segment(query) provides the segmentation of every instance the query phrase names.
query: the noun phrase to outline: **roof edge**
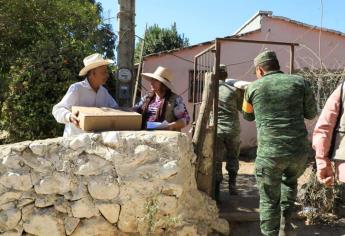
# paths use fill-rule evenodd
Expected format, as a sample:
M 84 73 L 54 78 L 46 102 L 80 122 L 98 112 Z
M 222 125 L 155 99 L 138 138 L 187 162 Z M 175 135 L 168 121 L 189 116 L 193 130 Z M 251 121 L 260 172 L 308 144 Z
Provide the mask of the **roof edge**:
M 191 49 L 195 47 L 208 45 L 214 43 L 215 41 L 216 40 L 212 40 L 197 44 L 196 44 L 189 46 L 181 48 L 178 48 L 170 50 L 163 51 L 156 53 L 151 54 L 144 56 L 144 59 L 151 57 L 160 56 L 176 52 L 178 52 L 185 49 Z M 224 38 L 238 38 L 249 35 L 250 34 L 260 31 L 259 29 L 257 30 L 256 30 L 248 32 L 241 34 L 235 35 L 231 35 L 223 37 Z
M 248 25 L 259 16 L 265 16 L 272 19 L 276 19 L 288 22 L 305 27 L 317 30 L 321 30 L 327 32 L 337 34 L 335 35 L 345 36 L 345 33 L 339 31 L 317 26 L 311 25 L 282 16 L 275 16 L 272 11 L 266 11 L 260 10 L 234 33 L 235 34 L 228 36 L 223 37 L 226 38 L 231 38 L 242 37 L 252 33 L 260 31 L 260 29 L 255 30 L 240 34 L 238 34 L 240 31 Z M 214 43 L 214 40 L 209 40 L 211 41 L 208 41 L 181 48 L 178 48 L 174 49 L 151 54 L 144 56 L 144 59 L 151 57 L 159 56 L 168 54 L 181 51 L 182 50 L 187 49 L 191 49 L 195 47 L 208 45 Z
M 143 57 L 146 58 L 156 56 L 158 56 L 171 53 L 180 51 L 186 49 L 190 49 L 195 47 L 202 46 L 210 44 L 214 42 L 214 40 L 210 40 L 212 41 L 201 42 L 203 43 L 195 44 L 190 46 L 179 48 L 177 48 L 169 50 L 162 51 L 155 53 L 149 54 Z
M 263 11 L 261 10 L 259 11 L 246 22 L 237 30 L 234 33 L 235 36 L 237 34 L 252 22 L 259 16 L 265 15 L 266 16 L 272 16 L 273 12 L 271 11 Z
M 298 21 L 294 20 L 290 18 L 281 16 L 269 15 L 268 17 L 272 19 L 278 19 L 287 22 L 302 26 L 313 29 L 336 34 L 341 36 L 345 36 L 345 33 L 344 33 L 340 31 L 335 30 L 323 27 L 319 27 L 319 26 L 312 25 Z

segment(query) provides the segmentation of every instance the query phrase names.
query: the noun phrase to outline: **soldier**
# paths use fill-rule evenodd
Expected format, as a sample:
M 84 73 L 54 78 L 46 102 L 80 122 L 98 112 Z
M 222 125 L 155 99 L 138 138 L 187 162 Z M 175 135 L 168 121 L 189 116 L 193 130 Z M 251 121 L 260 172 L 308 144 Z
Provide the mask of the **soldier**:
M 258 146 L 257 155 L 255 163 L 255 174 L 260 196 L 260 225 L 261 231 L 265 236 L 288 235 L 293 235 L 294 231 L 294 227 L 291 223 L 291 215 L 296 197 L 297 191 L 297 179 L 304 172 L 308 155 L 310 156 L 311 146 L 307 139 L 307 131 L 305 126 L 304 119 L 313 119 L 317 112 L 315 99 L 311 89 L 309 83 L 299 76 L 295 75 L 288 75 L 281 72 L 278 60 L 274 51 L 270 51 L 266 50 L 258 55 L 254 60 L 255 72 L 258 79 L 249 85 L 245 93 L 243 104 L 243 115 L 246 120 L 251 121 L 255 120 L 258 134 Z
M 217 138 L 217 142 L 216 177 L 216 200 L 219 201 L 219 196 L 220 184 L 223 178 L 222 171 L 222 161 L 226 160 L 226 167 L 229 177 L 229 191 L 230 195 L 237 195 L 236 186 L 236 178 L 239 167 L 239 163 L 238 158 L 240 150 L 240 131 L 239 112 L 241 110 L 243 99 L 244 87 L 249 84 L 249 82 L 230 79 L 223 81 L 227 78 L 227 74 L 225 65 L 220 65 L 219 97 L 218 106 L 218 115 Z

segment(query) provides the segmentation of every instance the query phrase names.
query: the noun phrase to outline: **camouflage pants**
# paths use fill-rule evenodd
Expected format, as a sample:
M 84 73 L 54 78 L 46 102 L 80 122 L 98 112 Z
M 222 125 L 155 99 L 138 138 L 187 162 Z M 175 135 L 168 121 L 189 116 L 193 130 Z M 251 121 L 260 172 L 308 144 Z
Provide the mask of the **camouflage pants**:
M 216 174 L 216 180 L 217 182 L 221 182 L 223 178 L 222 171 L 222 162 L 226 160 L 226 169 L 228 172 L 230 181 L 232 180 L 236 181 L 235 180 L 239 167 L 239 163 L 238 158 L 240 151 L 240 137 L 238 136 L 232 136 L 228 134 L 223 133 L 219 134 L 217 134 L 217 141 L 216 164 L 215 168 Z
M 260 226 L 262 234 L 266 236 L 278 236 L 280 229 L 284 229 L 286 224 L 290 222 L 293 208 L 297 193 L 297 179 L 305 170 L 308 154 L 292 157 L 271 158 L 265 157 L 257 157 L 255 164 L 255 174 L 260 196 Z

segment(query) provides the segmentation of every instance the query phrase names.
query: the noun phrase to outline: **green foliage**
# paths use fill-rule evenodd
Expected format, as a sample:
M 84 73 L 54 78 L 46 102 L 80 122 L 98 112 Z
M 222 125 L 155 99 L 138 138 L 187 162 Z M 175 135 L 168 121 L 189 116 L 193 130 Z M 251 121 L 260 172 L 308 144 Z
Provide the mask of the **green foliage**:
M 115 36 L 111 31 L 110 25 L 102 24 L 100 15 L 102 10 L 99 4 L 92 0 L 14 0 L 8 1 L 0 0 L 0 99 L 1 111 L 0 128 L 9 132 L 9 138 L 5 141 L 14 142 L 29 139 L 37 139 L 58 136 L 62 134 L 63 125 L 57 123 L 51 114 L 52 107 L 62 98 L 71 83 L 81 80 L 77 75 L 82 66 L 82 61 L 85 56 L 98 51 L 110 58 L 114 57 Z
M 147 227 L 145 235 L 151 235 L 153 232 L 156 226 L 157 220 L 157 214 L 159 209 L 158 202 L 158 195 L 155 195 L 148 198 L 145 205 L 145 211 L 144 220 L 146 221 L 147 225 L 146 225 Z
M 144 56 L 150 54 L 173 49 L 185 47 L 189 45 L 189 40 L 182 35 L 177 32 L 176 22 L 169 28 L 160 28 L 156 23 L 152 26 L 148 27 L 145 38 L 145 42 L 143 54 Z M 140 53 L 142 41 L 137 43 L 135 51 L 135 63 L 139 62 L 140 58 Z

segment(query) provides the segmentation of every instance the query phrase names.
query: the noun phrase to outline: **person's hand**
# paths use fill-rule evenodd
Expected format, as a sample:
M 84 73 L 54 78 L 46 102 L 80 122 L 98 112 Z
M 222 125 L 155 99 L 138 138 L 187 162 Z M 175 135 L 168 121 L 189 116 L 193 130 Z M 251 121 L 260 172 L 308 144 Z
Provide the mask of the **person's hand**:
M 167 130 L 174 131 L 175 122 L 171 122 L 173 123 L 169 123 L 167 127 Z
M 169 123 L 167 128 L 165 129 L 172 131 L 179 131 L 186 126 L 184 119 L 179 119 L 179 120 Z
M 69 119 L 71 123 L 72 123 L 78 128 L 80 128 L 79 124 L 79 120 L 78 115 L 79 115 L 79 111 L 77 111 L 71 114 Z
M 317 171 L 317 177 L 319 182 L 326 185 L 328 187 L 333 186 L 334 182 L 334 178 L 332 166 L 331 165 L 327 165 L 325 168 L 319 169 Z

